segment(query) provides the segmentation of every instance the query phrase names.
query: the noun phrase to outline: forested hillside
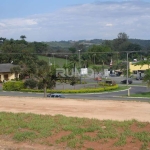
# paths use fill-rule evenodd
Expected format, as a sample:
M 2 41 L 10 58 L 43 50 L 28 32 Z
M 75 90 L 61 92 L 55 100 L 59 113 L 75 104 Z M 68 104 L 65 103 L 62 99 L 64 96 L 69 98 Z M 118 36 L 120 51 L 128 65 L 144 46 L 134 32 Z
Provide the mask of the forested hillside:
M 69 48 L 74 46 L 75 44 L 84 45 L 86 47 L 90 47 L 92 45 L 100 45 L 104 43 L 104 42 L 108 40 L 97 39 L 93 39 L 91 40 L 87 40 L 71 41 L 72 40 L 66 41 L 58 41 L 44 42 L 49 45 L 50 48 L 55 51 L 59 51 L 63 50 L 65 51 L 69 49 Z M 142 49 L 147 50 L 145 49 L 150 49 L 150 40 L 134 39 L 128 39 L 128 41 L 134 44 L 139 44 L 137 45 L 141 46 Z M 114 40 L 110 40 L 108 41 L 112 41 Z
M 143 49 L 150 49 L 150 40 L 146 40 L 136 39 L 129 39 L 130 42 L 136 44 L 140 45 Z

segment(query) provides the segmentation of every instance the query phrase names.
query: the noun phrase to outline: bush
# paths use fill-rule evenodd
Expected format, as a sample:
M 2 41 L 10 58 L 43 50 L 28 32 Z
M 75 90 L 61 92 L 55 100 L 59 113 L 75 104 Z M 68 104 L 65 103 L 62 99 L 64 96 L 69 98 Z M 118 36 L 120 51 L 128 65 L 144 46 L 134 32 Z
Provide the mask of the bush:
M 29 88 L 33 89 L 36 88 L 37 84 L 37 81 L 33 79 L 27 79 L 24 83 L 25 88 Z
M 100 82 L 99 85 L 104 86 L 115 86 L 116 84 L 116 82 L 112 80 L 105 80 L 107 81 Z
M 21 81 L 10 81 L 3 83 L 3 90 L 8 91 L 19 91 L 24 88 L 24 83 Z

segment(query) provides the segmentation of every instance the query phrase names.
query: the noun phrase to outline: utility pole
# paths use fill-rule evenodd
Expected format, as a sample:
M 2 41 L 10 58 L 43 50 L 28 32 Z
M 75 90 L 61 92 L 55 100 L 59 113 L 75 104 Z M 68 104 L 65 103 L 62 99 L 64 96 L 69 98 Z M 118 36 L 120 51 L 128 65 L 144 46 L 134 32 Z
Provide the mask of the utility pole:
M 80 51 L 82 50 L 78 50 L 79 52 L 79 66 L 80 78 L 80 85 L 81 83 L 81 68 L 80 55 Z

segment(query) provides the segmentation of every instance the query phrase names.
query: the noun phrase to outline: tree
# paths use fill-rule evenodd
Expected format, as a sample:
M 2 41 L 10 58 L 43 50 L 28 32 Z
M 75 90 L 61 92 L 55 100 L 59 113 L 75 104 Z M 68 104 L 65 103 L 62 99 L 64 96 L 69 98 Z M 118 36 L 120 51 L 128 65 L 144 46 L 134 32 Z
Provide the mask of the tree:
M 40 42 L 35 42 L 33 43 L 34 51 L 37 53 L 42 53 L 40 54 L 44 53 L 44 55 L 47 51 L 48 53 L 48 45 L 44 43 Z
M 101 64 L 102 60 L 104 60 L 104 63 L 108 64 L 109 61 L 110 63 L 110 58 L 112 54 L 110 53 L 112 52 L 110 48 L 110 47 L 103 45 L 94 45 L 88 49 L 89 54 L 88 54 L 90 58 L 89 58 L 92 63 L 93 61 L 93 57 L 95 61 L 95 64 Z
M 136 63 L 135 66 L 137 65 L 141 65 L 141 67 L 146 64 L 148 65 L 148 68 L 150 68 L 150 58 L 147 58 L 147 60 L 143 60 Z
M 123 75 L 126 76 L 127 76 L 127 62 L 122 62 L 118 64 L 120 69 L 121 70 Z M 131 76 L 131 72 L 129 68 L 128 70 L 128 76 L 130 77 Z
M 48 86 L 52 88 L 53 87 L 55 86 L 55 81 L 53 77 L 54 76 L 54 72 L 52 72 L 51 68 L 52 70 L 51 65 L 50 67 L 47 63 L 43 63 L 43 65 L 38 66 L 38 79 L 41 80 L 42 83 L 44 88 L 44 97 L 46 97 L 46 91 Z M 42 64 L 41 62 L 40 64 Z
M 117 38 L 112 41 L 112 49 L 115 51 L 120 51 L 120 48 L 122 44 L 126 45 L 127 42 L 128 44 L 128 37 L 126 33 L 119 33 Z
M 70 46 L 69 51 L 74 54 L 76 52 L 76 48 L 75 47 L 71 47 Z
M 0 44 L 5 43 L 3 42 L 7 39 L 6 38 L 0 37 Z
M 15 78 L 17 79 L 18 78 L 18 74 L 22 71 L 21 70 L 20 66 L 16 66 L 12 68 L 11 67 L 11 72 L 14 73 L 15 73 Z
M 123 69 L 122 73 L 123 73 L 124 76 L 127 76 L 127 69 Z M 129 68 L 128 70 L 128 76 L 130 77 L 131 76 L 131 72 Z
M 26 36 L 25 35 L 21 35 L 20 38 L 23 40 L 25 40 Z
M 28 87 L 32 89 L 36 88 L 37 84 L 37 81 L 34 79 L 29 79 L 25 81 L 24 84 L 25 88 L 29 88 Z
M 118 34 L 118 39 L 124 40 L 125 41 L 129 38 L 127 34 L 123 32 L 122 32 Z
M 96 71 L 98 74 L 101 70 L 102 72 L 102 66 L 98 66 L 94 65 L 95 66 L 92 66 L 93 71 L 94 69 L 94 77 L 95 79 L 95 75 Z
M 150 59 L 148 55 L 147 60 L 144 60 L 136 63 L 135 65 L 141 65 L 141 67 L 146 64 L 148 65 L 148 69 L 144 72 L 145 76 L 144 74 L 143 82 L 146 82 L 148 87 L 150 87 Z
M 146 82 L 148 87 L 150 87 L 150 69 L 148 69 L 145 71 L 145 75 L 143 79 L 143 82 Z

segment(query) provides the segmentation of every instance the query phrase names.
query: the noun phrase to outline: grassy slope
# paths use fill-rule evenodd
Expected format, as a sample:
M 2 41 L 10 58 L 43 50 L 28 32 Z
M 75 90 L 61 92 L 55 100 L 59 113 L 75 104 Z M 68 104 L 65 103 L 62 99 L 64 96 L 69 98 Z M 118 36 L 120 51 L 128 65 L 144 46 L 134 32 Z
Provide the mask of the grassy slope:
M 141 143 L 141 146 L 137 149 L 146 150 L 150 143 L 150 133 L 149 129 L 150 127 L 150 123 L 146 123 L 139 122 L 135 120 L 123 121 L 123 122 L 108 120 L 102 120 L 102 121 L 95 119 L 78 118 L 74 117 L 67 117 L 60 115 L 53 116 L 47 115 L 43 115 L 27 114 L 21 113 L 17 114 L 0 112 L 0 133 L 1 137 L 6 136 L 10 136 L 10 138 L 16 141 L 21 142 L 30 141 L 41 144 L 52 146 L 56 144 L 60 146 L 63 144 L 67 147 L 79 149 L 83 147 L 87 150 L 94 150 L 94 145 L 102 143 L 100 145 L 112 143 L 111 146 L 115 148 L 120 147 L 120 148 L 126 145 L 130 139 L 130 143 Z M 58 138 L 54 140 L 49 140 L 56 137 Z M 86 145 L 87 141 L 90 144 Z M 130 145 L 129 150 L 132 146 L 134 145 Z
M 37 57 L 41 60 L 44 60 L 49 63 L 49 62 L 53 64 L 54 64 L 55 61 L 55 65 L 59 65 L 57 66 L 61 67 L 66 63 L 66 59 L 60 58 L 53 57 L 55 58 L 52 57 L 40 56 Z M 68 63 L 68 60 L 67 61 Z

